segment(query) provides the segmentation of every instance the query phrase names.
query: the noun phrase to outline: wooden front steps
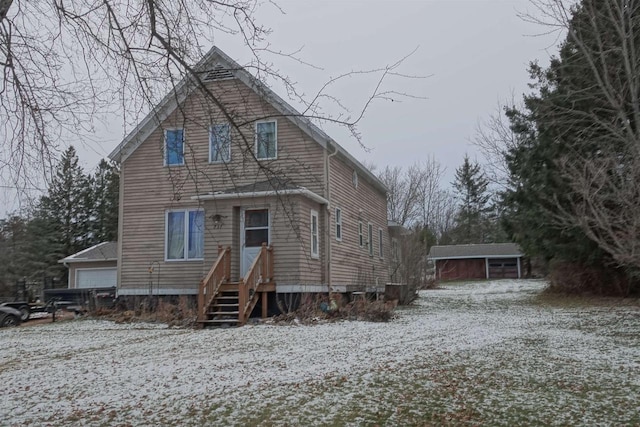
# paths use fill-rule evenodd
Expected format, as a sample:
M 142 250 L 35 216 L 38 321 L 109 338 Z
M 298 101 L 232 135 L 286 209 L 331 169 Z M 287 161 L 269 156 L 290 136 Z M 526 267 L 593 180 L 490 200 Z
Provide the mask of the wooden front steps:
M 223 285 L 223 286 L 228 285 L 229 289 L 220 291 L 219 293 L 207 309 L 207 319 L 202 322 L 203 324 L 212 326 L 223 325 L 236 326 L 239 322 L 239 294 L 238 287 L 239 283 L 236 282 Z
M 273 248 L 263 244 L 262 248 L 246 275 L 240 280 L 236 282 L 230 282 L 230 266 L 231 248 L 224 249 L 219 246 L 219 256 L 211 269 L 200 285 L 198 297 L 198 323 L 203 326 L 242 326 L 247 322 L 259 299 L 262 299 L 262 317 L 267 318 L 267 298 L 269 292 L 275 292 L 275 283 L 273 279 Z

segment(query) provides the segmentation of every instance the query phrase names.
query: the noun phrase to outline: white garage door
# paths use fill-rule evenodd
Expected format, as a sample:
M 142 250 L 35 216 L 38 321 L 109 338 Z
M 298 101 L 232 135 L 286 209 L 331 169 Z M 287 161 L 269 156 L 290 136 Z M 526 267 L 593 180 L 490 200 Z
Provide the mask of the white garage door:
M 76 270 L 76 288 L 82 288 L 112 287 L 116 286 L 117 280 L 117 268 L 112 268 L 79 269 Z

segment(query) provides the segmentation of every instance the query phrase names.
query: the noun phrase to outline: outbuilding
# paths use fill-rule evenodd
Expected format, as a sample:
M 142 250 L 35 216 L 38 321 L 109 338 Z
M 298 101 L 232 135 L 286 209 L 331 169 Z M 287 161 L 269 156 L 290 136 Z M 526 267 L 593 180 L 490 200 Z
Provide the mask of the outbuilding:
M 474 244 L 433 246 L 430 251 L 429 257 L 435 264 L 435 278 L 442 281 L 472 279 L 520 278 L 522 274 L 522 252 L 516 243 L 492 243 L 490 244 Z
M 117 242 L 103 242 L 98 244 L 67 257 L 59 261 L 69 268 L 68 289 L 89 289 L 115 287 L 117 286 Z

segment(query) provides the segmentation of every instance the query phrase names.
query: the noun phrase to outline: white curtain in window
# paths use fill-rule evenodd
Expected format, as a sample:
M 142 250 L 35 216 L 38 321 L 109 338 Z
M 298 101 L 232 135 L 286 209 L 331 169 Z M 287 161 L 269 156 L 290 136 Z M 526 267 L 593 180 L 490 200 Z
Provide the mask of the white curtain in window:
M 220 125 L 211 125 L 210 142 L 211 157 L 210 161 L 214 162 L 229 161 L 230 159 L 230 130 L 228 124 L 224 124 Z
M 272 158 L 276 157 L 276 123 L 274 122 L 257 123 L 257 158 L 261 159 L 266 158 Z
M 203 258 L 204 250 L 204 211 L 189 211 L 189 227 L 188 258 L 192 259 L 195 258 Z
M 184 243 L 185 239 L 184 232 L 184 220 L 185 212 L 168 212 L 167 217 L 167 259 L 184 259 Z

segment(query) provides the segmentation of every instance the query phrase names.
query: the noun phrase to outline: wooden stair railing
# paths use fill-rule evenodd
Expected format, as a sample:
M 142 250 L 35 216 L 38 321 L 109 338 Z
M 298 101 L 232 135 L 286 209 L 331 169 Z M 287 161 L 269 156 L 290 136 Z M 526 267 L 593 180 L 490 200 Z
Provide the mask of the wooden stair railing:
M 200 322 L 207 320 L 207 310 L 215 298 L 222 284 L 230 280 L 231 266 L 231 247 L 224 248 L 218 245 L 218 257 L 209 272 L 201 282 L 199 287 L 198 300 L 198 313 L 197 320 Z
M 244 325 L 248 320 L 250 315 L 258 300 L 258 289 L 261 284 L 268 283 L 273 280 L 273 247 L 263 243 L 260 251 L 254 260 L 250 268 L 240 282 L 238 287 L 239 321 L 240 325 Z

